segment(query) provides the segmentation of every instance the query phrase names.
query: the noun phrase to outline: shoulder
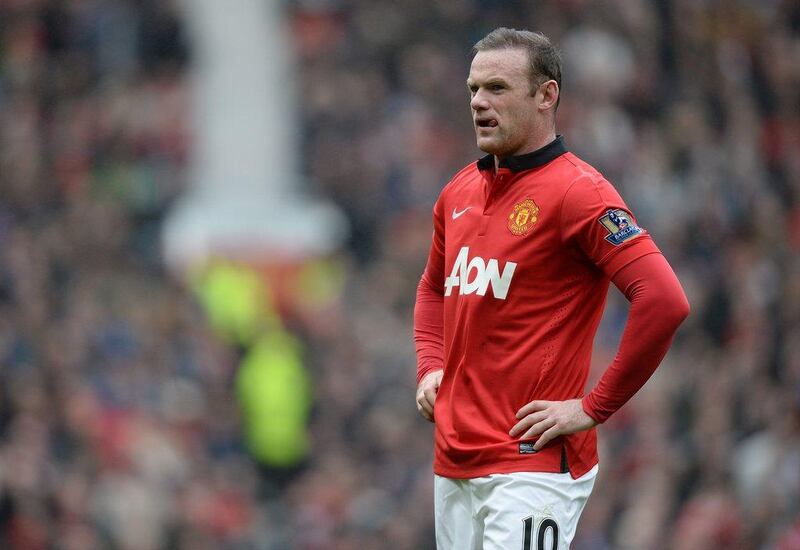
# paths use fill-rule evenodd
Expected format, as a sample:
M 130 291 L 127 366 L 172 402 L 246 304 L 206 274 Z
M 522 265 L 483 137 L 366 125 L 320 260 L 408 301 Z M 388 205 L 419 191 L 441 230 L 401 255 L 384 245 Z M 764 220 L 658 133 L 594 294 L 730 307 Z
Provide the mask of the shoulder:
M 617 201 L 620 197 L 613 185 L 594 167 L 569 151 L 560 157 L 558 169 L 565 200 L 574 201 L 597 199 L 605 201 Z
M 477 165 L 477 161 L 473 161 L 461 169 L 452 176 L 448 182 L 442 189 L 439 196 L 439 202 L 446 196 L 452 194 L 458 194 L 466 189 L 471 188 L 479 184 L 482 177 Z
M 474 185 L 482 177 L 476 161 L 473 161 L 455 173 L 445 187 L 447 189 L 457 190 L 466 186 Z
M 567 152 L 559 158 L 557 168 L 560 176 L 566 187 L 570 187 L 576 184 L 587 186 L 595 185 L 608 182 L 604 176 L 594 167 L 571 152 Z

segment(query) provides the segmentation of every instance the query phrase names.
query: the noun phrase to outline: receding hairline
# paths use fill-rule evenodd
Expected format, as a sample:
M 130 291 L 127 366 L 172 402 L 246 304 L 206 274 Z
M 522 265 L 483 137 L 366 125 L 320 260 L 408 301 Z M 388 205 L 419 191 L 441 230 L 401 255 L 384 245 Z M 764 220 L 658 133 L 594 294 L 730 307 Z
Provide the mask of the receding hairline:
M 486 48 L 479 50 L 473 51 L 472 59 L 474 59 L 478 54 L 483 53 L 495 52 L 504 51 L 518 51 L 527 55 L 530 51 L 525 46 L 517 45 L 501 45 L 496 47 Z
M 480 54 L 496 53 L 513 52 L 518 52 L 524 56 L 526 63 L 530 64 L 530 53 L 528 49 L 523 46 L 515 46 L 501 46 L 494 48 L 483 49 L 475 52 L 471 59 L 474 61 L 476 57 Z
M 477 51 L 472 58 L 472 62 L 473 64 L 480 53 L 486 54 L 510 52 L 519 52 L 522 56 L 524 64 L 519 68 L 526 77 L 530 78 L 530 69 L 529 52 L 523 47 L 510 46 L 508 47 L 501 47 Z M 470 72 L 472 71 L 472 67 L 470 67 Z
M 496 49 L 501 49 L 505 47 L 520 47 L 524 49 L 532 47 L 555 47 L 548 37 L 539 31 L 521 30 L 505 27 L 498 27 L 479 40 L 473 45 L 472 52 L 473 56 L 480 51 Z

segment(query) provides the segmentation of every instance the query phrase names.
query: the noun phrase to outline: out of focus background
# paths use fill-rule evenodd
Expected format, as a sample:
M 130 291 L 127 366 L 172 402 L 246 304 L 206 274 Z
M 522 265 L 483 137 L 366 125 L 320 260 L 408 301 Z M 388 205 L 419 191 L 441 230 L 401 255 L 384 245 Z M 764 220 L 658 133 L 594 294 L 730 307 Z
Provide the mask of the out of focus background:
M 453 172 L 477 158 L 465 86 L 471 45 L 500 25 L 543 31 L 563 49 L 565 74 L 558 126 L 570 149 L 599 168 L 616 185 L 678 273 L 694 309 L 662 367 L 639 395 L 600 428 L 601 473 L 572 547 L 579 549 L 800 549 L 800 4 L 792 0 L 503 2 L 495 0 L 228 0 L 0 0 L 0 548 L 37 550 L 274 549 L 433 549 L 432 426 L 419 417 L 414 406 L 415 362 L 411 334 L 414 293 L 429 248 L 432 203 Z M 614 288 L 597 341 L 591 384 L 611 360 L 626 319 L 626 302 Z

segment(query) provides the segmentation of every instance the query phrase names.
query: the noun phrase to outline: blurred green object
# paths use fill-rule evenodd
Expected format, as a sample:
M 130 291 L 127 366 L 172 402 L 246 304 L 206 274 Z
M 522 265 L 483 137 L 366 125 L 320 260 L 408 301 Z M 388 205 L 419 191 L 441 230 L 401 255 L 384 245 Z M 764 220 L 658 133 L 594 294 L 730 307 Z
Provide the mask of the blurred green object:
M 218 261 L 209 265 L 195 279 L 195 289 L 213 327 L 219 335 L 246 350 L 236 377 L 236 392 L 242 412 L 246 444 L 252 456 L 263 465 L 276 468 L 289 468 L 298 464 L 305 458 L 309 448 L 307 421 L 311 405 L 311 392 L 310 379 L 303 363 L 301 343 L 283 328 L 280 318 L 274 307 L 270 289 L 265 278 L 257 271 L 247 266 L 224 261 Z
M 302 361 L 301 345 L 296 339 L 282 329 L 275 329 L 260 338 L 243 359 L 236 378 L 236 390 L 242 411 L 246 443 L 253 457 L 262 464 L 270 467 L 285 468 L 297 465 L 307 454 L 309 446 L 306 424 L 311 405 L 310 379 Z
M 319 258 L 305 263 L 295 280 L 295 299 L 305 306 L 318 307 L 329 305 L 340 298 L 344 290 L 346 277 L 346 270 L 341 261 L 334 258 Z
M 264 279 L 258 272 L 248 267 L 225 262 L 214 262 L 202 273 L 194 286 L 207 313 L 209 319 L 216 332 L 230 342 L 245 346 L 251 345 L 264 330 L 282 326 L 280 320 L 272 305 L 271 295 Z

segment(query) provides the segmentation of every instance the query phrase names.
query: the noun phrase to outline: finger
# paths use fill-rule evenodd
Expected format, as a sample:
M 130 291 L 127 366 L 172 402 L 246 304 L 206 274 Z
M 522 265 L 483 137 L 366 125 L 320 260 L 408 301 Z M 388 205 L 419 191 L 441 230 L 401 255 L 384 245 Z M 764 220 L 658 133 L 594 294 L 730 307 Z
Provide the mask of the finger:
M 547 418 L 539 422 L 534 425 L 519 438 L 522 439 L 529 439 L 541 434 L 550 428 L 556 425 L 556 420 L 552 418 Z
M 534 445 L 534 450 L 537 451 L 541 450 L 544 446 L 557 436 L 561 435 L 558 427 L 554 426 L 545 431 L 539 438 Z
M 545 411 L 539 411 L 525 417 L 521 420 L 509 431 L 509 435 L 513 437 L 521 433 L 535 424 L 545 419 L 549 414 Z
M 417 400 L 417 407 L 419 412 L 426 420 L 433 421 L 433 409 L 427 401 L 423 400 Z
M 438 387 L 430 387 L 423 390 L 424 394 L 429 401 L 435 401 L 436 396 L 438 393 Z
M 420 412 L 424 411 L 428 413 L 429 415 L 433 415 L 433 404 L 426 398 L 424 394 L 417 396 L 417 408 L 420 409 Z
M 434 401 L 430 399 L 426 392 L 421 392 L 417 394 L 417 402 L 418 406 L 424 409 L 431 414 L 433 413 Z
M 433 389 L 426 389 L 423 393 L 423 399 L 429 404 L 431 409 L 433 409 L 435 405 L 436 395 L 437 397 L 437 391 Z
M 530 402 L 522 407 L 516 414 L 516 417 L 519 419 L 533 412 L 545 409 L 550 406 L 554 402 L 540 400 L 536 400 Z

